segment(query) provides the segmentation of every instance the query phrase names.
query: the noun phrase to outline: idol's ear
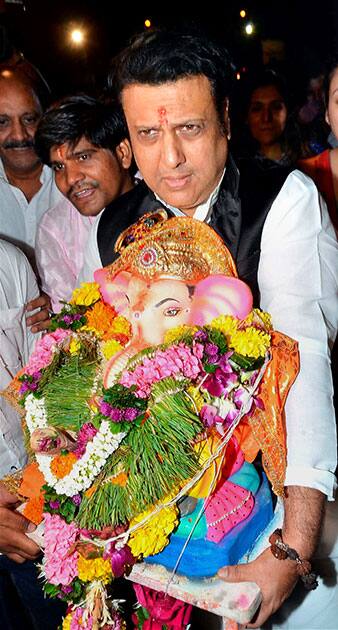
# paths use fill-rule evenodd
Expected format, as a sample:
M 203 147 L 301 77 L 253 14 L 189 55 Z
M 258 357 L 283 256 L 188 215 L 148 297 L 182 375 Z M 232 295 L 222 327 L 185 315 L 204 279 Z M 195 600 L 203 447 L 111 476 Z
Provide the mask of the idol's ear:
M 244 319 L 251 311 L 253 304 L 253 297 L 250 289 L 245 283 L 238 279 L 233 277 L 229 277 L 222 274 L 214 274 L 199 282 L 196 286 L 192 303 L 191 314 L 191 324 L 202 326 L 207 324 L 220 315 L 229 315 L 234 316 L 240 319 Z
M 104 301 L 109 305 L 114 306 L 115 310 L 119 313 L 123 312 L 129 303 L 126 294 L 131 275 L 129 272 L 121 272 L 112 278 L 108 268 L 104 268 L 94 271 L 94 280 L 100 285 L 100 292 Z
M 129 139 L 125 138 L 117 145 L 116 150 L 116 155 L 119 162 L 124 169 L 128 170 L 131 165 L 133 155 L 131 145 Z

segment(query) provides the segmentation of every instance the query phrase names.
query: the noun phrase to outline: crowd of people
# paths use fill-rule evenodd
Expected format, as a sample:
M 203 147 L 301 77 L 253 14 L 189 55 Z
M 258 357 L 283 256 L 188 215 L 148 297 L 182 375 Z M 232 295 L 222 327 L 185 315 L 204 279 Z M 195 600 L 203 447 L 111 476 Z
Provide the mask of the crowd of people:
M 114 246 L 120 234 L 145 213 L 164 207 L 170 216 L 185 215 L 208 223 L 222 238 L 234 258 L 240 278 L 251 287 L 256 305 L 271 313 L 276 328 L 299 341 L 301 370 L 286 403 L 287 448 L 288 458 L 285 485 L 283 540 L 319 570 L 319 587 L 305 596 L 299 584 L 295 561 L 275 559 L 268 548 L 250 563 L 222 568 L 219 577 L 228 582 L 255 581 L 262 591 L 262 604 L 249 627 L 311 630 L 336 628 L 338 615 L 338 513 L 335 501 L 337 445 L 330 356 L 338 328 L 338 245 L 337 241 L 338 149 L 329 146 L 319 155 L 311 156 L 311 144 L 302 135 L 303 120 L 293 108 L 284 78 L 268 69 L 252 79 L 243 104 L 242 128 L 230 130 L 232 67 L 228 52 L 202 35 L 161 30 L 142 33 L 115 58 L 102 99 L 80 94 L 52 102 L 44 113 L 38 87 L 23 67 L 0 66 L 0 253 L 1 345 L 0 377 L 2 389 L 26 362 L 34 340 L 48 328 L 50 311 L 61 310 L 60 300 L 67 300 L 80 281 L 93 281 L 93 272 L 115 260 Z M 65 610 L 62 604 L 43 600 L 34 562 L 39 557 L 40 549 L 26 534 L 34 528 L 16 509 L 16 500 L 0 485 L 0 625 L 4 628 L 58 628 Z M 26 457 L 17 415 L 4 400 L 0 403 L 1 476 L 21 469 Z M 338 137 L 338 63 L 329 68 L 324 91 L 327 131 Z M 191 628 L 221 627 L 221 620 L 197 619 Z

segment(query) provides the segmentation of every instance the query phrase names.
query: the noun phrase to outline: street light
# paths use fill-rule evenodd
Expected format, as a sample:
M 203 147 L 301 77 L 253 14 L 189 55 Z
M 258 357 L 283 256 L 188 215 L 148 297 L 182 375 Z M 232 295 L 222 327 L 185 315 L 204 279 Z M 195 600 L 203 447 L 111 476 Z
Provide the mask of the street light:
M 85 38 L 85 34 L 84 31 L 78 28 L 76 28 L 71 31 L 70 36 L 72 43 L 78 46 L 81 46 L 84 42 Z
M 245 29 L 244 29 L 246 34 L 250 36 L 251 35 L 254 33 L 254 25 L 250 22 L 245 25 Z

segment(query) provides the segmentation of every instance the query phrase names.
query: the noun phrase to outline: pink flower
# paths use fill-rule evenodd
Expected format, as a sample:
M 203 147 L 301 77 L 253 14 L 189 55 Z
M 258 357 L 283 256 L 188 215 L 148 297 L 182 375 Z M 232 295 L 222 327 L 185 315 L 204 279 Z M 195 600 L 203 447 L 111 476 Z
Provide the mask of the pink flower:
M 150 618 L 144 622 L 143 630 L 160 630 L 164 624 L 168 630 L 182 630 L 189 622 L 192 610 L 192 606 L 174 598 L 162 592 L 153 590 L 135 583 L 133 585 L 138 601 L 150 614 Z
M 126 387 L 130 387 L 135 384 L 137 388 L 135 394 L 140 397 L 149 397 L 151 390 L 151 386 L 155 383 L 165 378 L 180 375 L 193 380 L 197 378 L 202 370 L 200 360 L 188 346 L 181 342 L 177 345 L 173 345 L 165 350 L 157 350 L 152 358 L 146 357 L 143 360 L 133 371 L 125 371 L 122 375 L 119 382 Z
M 55 332 L 45 334 L 36 344 L 35 348 L 30 358 L 28 366 L 26 368 L 26 373 L 32 375 L 36 371 L 40 370 L 48 366 L 52 359 L 54 348 L 62 341 L 71 335 L 70 331 L 58 329 Z
M 70 549 L 77 538 L 79 531 L 74 523 L 67 524 L 58 514 L 44 513 L 45 525 L 45 571 L 47 580 L 52 584 L 57 585 L 69 585 L 77 575 L 78 552 L 74 552 L 68 555 Z
M 92 630 L 93 624 L 93 619 L 91 615 L 87 617 L 86 621 L 82 618 L 85 612 L 85 608 L 77 607 L 72 615 L 70 626 L 70 630 L 84 630 L 85 627 L 88 630 Z

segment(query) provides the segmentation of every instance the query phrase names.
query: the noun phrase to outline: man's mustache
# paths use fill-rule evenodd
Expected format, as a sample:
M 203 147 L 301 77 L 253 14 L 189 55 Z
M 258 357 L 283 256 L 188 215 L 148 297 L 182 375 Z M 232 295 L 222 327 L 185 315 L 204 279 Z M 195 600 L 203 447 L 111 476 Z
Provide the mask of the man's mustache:
M 33 140 L 13 141 L 15 140 L 11 141 L 8 141 L 3 144 L 3 148 L 6 149 L 34 148 L 34 144 Z

